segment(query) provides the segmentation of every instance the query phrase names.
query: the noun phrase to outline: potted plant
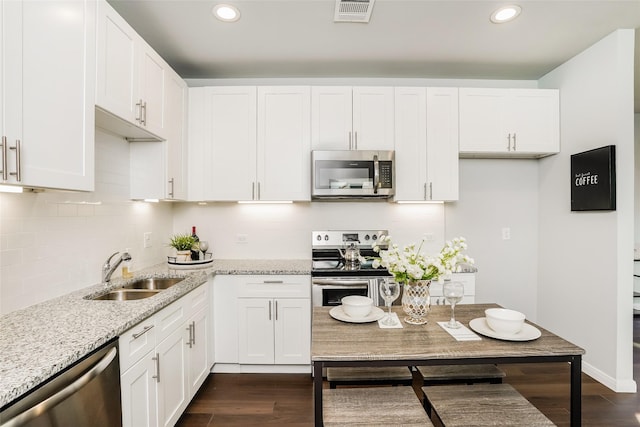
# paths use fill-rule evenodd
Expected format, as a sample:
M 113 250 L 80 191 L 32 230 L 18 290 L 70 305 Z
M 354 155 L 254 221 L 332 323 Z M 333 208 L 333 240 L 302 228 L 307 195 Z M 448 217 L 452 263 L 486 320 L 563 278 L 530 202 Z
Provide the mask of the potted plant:
M 177 261 L 181 262 L 185 262 L 190 260 L 191 249 L 196 242 L 194 237 L 191 234 L 185 233 L 183 234 L 176 234 L 171 237 L 170 241 L 169 246 L 173 247 L 177 252 Z

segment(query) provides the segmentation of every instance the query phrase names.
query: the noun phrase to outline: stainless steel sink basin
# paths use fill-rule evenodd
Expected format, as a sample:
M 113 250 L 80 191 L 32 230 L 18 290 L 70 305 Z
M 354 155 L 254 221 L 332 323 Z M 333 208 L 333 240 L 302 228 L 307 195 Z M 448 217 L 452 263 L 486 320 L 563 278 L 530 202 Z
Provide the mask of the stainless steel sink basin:
M 116 289 L 104 294 L 90 299 L 97 300 L 105 300 L 120 301 L 137 300 L 151 297 L 159 293 L 160 290 L 132 289 Z
M 139 279 L 134 282 L 127 285 L 123 286 L 123 289 L 144 290 L 161 290 L 166 289 L 184 280 L 184 278 L 146 278 L 144 279 Z

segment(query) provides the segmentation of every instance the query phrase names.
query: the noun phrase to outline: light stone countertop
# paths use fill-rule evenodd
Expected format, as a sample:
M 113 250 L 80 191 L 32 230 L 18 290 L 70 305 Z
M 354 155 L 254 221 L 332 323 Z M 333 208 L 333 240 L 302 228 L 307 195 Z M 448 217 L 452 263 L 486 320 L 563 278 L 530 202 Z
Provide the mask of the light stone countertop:
M 192 290 L 206 282 L 209 275 L 221 274 L 228 275 L 248 275 L 281 274 L 306 275 L 311 273 L 311 260 L 215 260 L 205 269 L 171 269 L 164 263 L 134 273 L 134 279 L 114 278 L 107 287 L 97 284 L 38 304 L 0 316 L 0 408 L 13 401 L 99 347 L 108 342 Z M 129 301 L 94 301 L 85 298 L 102 294 L 109 290 L 119 288 L 137 279 L 148 277 L 185 277 L 184 281 L 149 298 Z

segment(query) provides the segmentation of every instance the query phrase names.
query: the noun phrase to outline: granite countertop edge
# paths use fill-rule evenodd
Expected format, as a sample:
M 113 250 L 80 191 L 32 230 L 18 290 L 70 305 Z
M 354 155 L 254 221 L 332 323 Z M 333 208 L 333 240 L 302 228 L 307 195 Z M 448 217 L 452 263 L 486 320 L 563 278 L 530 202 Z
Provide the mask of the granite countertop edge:
M 196 269 L 183 269 L 171 268 L 165 262 L 136 272 L 131 279 L 114 278 L 107 287 L 99 283 L 35 305 L 0 316 L 0 408 L 12 402 L 98 348 L 119 336 L 124 332 L 204 283 L 213 275 L 306 275 L 311 273 L 311 260 L 215 260 L 204 268 Z M 135 301 L 98 301 L 87 299 L 121 287 L 138 279 L 150 277 L 185 277 L 182 282 L 149 298 Z

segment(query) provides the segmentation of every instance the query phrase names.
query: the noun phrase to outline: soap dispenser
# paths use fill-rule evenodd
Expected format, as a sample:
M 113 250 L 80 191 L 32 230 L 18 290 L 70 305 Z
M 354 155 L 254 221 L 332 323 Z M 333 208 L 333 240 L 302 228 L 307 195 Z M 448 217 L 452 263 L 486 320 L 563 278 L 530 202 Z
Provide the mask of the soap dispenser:
M 130 256 L 128 260 L 123 261 L 122 272 L 122 278 L 127 279 L 132 278 L 133 276 L 131 261 L 131 257 Z M 126 248 L 124 252 L 130 254 L 130 248 Z

